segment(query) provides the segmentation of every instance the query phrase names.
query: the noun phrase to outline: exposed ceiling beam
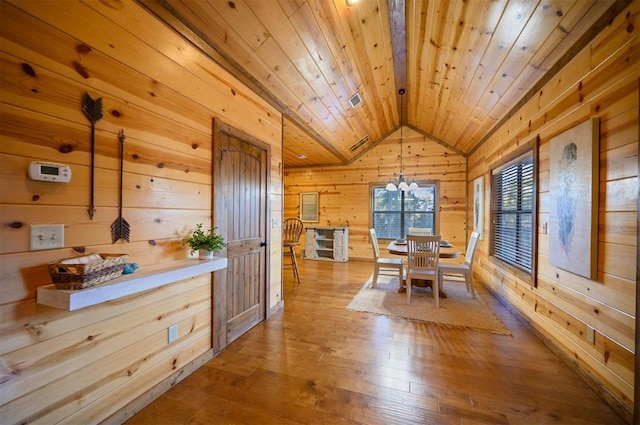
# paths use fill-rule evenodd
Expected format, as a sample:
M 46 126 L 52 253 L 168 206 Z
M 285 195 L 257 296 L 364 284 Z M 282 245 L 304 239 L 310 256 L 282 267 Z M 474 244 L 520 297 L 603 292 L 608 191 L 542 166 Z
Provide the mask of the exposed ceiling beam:
M 400 125 L 407 122 L 408 111 L 406 96 L 400 96 L 397 92 L 401 89 L 407 89 L 406 36 L 406 27 L 405 0 L 390 0 L 389 5 L 389 15 L 391 31 L 391 38 L 395 76 L 395 83 L 398 105 L 402 104 L 401 110 L 403 115 L 400 119 Z

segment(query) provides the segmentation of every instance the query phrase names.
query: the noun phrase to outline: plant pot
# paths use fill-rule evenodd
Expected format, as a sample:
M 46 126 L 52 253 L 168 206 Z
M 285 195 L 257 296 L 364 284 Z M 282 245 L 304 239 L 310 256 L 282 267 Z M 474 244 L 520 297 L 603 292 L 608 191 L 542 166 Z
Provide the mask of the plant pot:
M 202 260 L 209 260 L 213 259 L 214 254 L 212 251 L 208 251 L 203 249 L 200 249 L 199 252 L 199 259 Z

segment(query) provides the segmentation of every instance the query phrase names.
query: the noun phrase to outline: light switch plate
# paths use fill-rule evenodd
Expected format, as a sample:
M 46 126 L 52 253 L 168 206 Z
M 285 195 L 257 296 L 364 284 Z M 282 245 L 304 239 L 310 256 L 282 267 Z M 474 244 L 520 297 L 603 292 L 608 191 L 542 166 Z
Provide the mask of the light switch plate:
M 168 327 L 168 343 L 172 343 L 176 340 L 178 339 L 178 324 L 174 324 Z
M 591 344 L 595 344 L 595 330 L 592 326 L 588 325 L 587 326 L 587 339 Z
M 30 251 L 55 249 L 64 247 L 64 225 L 32 225 L 30 228 Z

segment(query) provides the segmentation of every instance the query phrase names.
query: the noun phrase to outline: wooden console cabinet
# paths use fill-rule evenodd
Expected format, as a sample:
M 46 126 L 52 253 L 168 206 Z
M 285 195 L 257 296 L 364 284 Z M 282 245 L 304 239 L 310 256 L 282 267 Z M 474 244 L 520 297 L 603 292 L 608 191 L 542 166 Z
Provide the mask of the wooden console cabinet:
M 348 261 L 348 227 L 343 226 L 341 227 L 307 227 L 305 237 L 305 250 L 304 259 L 344 262 Z

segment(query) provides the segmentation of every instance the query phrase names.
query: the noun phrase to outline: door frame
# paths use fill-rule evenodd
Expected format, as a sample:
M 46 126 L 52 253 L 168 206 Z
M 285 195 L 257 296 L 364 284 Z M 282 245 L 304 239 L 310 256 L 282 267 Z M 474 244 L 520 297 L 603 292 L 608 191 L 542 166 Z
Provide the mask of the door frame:
M 636 307 L 635 312 L 635 343 L 634 366 L 634 392 L 633 425 L 640 425 L 640 335 L 640 284 L 640 233 L 636 229 L 636 284 L 635 303 Z M 636 219 L 637 229 L 640 229 L 640 156 L 638 156 L 638 177 L 636 178 L 637 190 L 636 213 Z M 637 130 L 638 136 L 638 140 L 640 140 L 640 115 L 638 118 L 638 126 Z M 640 90 L 638 90 L 637 96 L 640 102 Z M 637 142 L 639 146 L 640 148 L 640 142 Z M 640 78 L 638 82 L 640 85 Z
M 217 193 L 222 190 L 220 179 L 216 178 L 221 167 L 222 153 L 220 142 L 220 135 L 224 134 L 234 137 L 265 151 L 266 157 L 265 172 L 266 184 L 264 233 L 266 242 L 265 253 L 264 304 L 262 308 L 261 316 L 266 320 L 270 317 L 270 279 L 271 257 L 270 247 L 271 235 L 271 195 L 270 191 L 271 183 L 271 145 L 214 117 L 213 121 L 212 170 L 212 220 L 215 227 L 219 217 L 215 207 Z M 211 293 L 212 303 L 212 347 L 215 354 L 220 351 L 227 345 L 222 343 L 221 335 L 223 326 L 215 309 L 222 309 L 226 311 L 226 307 L 218 304 L 216 297 L 216 287 L 226 282 L 226 277 L 219 273 L 213 273 Z

